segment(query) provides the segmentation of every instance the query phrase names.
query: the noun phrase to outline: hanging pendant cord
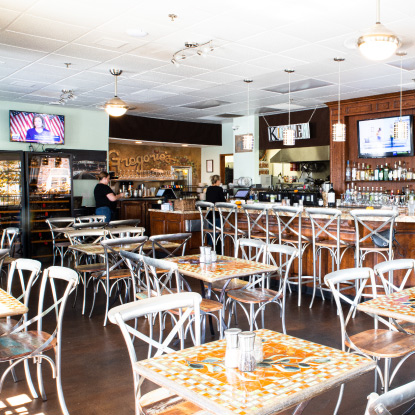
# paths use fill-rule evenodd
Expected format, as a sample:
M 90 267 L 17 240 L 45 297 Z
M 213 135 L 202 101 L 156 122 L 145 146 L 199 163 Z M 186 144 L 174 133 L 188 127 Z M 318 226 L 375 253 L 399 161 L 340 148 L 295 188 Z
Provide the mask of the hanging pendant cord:
M 290 82 L 291 74 L 289 71 L 289 95 L 288 110 L 289 110 L 288 119 L 289 128 L 291 128 L 290 115 L 291 96 Z
M 401 55 L 400 70 L 400 117 L 399 121 L 401 122 L 402 114 L 402 84 L 403 80 L 402 73 L 402 67 L 403 55 Z
M 340 85 L 340 60 L 338 63 L 338 124 L 340 124 L 340 98 L 341 94 Z

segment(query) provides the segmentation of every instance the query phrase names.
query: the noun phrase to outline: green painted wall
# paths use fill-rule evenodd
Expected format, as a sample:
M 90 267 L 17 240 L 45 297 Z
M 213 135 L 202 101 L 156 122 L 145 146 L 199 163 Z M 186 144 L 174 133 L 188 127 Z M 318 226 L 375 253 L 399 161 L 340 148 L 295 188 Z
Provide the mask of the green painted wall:
M 108 151 L 109 116 L 103 111 L 98 111 L 70 108 L 62 106 L 55 106 L 31 104 L 25 103 L 0 101 L 0 150 L 29 150 L 29 144 L 22 143 L 10 142 L 9 131 L 9 110 L 15 110 L 64 115 L 65 117 L 65 145 L 59 146 L 62 150 L 67 149 L 100 150 Z M 86 180 L 74 180 L 74 195 L 79 196 L 83 196 L 83 205 L 89 206 L 93 206 L 95 203 L 93 195 L 93 191 L 96 181 Z

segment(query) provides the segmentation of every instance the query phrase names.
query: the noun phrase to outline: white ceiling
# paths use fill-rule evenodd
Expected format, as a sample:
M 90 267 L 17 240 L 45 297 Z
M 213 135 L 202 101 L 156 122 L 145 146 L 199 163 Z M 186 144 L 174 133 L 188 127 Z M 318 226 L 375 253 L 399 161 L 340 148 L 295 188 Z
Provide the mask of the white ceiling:
M 357 50 L 346 48 L 344 42 L 362 33 L 375 22 L 375 0 L 258 0 L 211 0 L 202 2 L 191 0 L 157 0 L 152 2 L 137 0 L 0 0 L 0 100 L 46 104 L 58 100 L 62 89 L 73 89 L 78 99 L 67 102 L 66 106 L 95 109 L 114 95 L 114 78 L 109 73 L 110 68 L 123 69 L 118 85 L 118 95 L 130 105 L 136 107 L 130 114 L 187 121 L 218 122 L 230 120 L 217 115 L 228 114 L 247 115 L 247 86 L 242 80 L 250 77 L 250 113 L 262 114 L 286 110 L 288 76 L 284 71 L 287 67 L 296 71 L 291 76 L 293 85 L 322 84 L 326 85 L 292 93 L 292 103 L 302 108 L 312 108 L 337 99 L 338 65 L 332 58 L 341 57 L 347 59 L 341 65 L 341 81 L 342 99 L 374 95 L 398 91 L 400 82 L 399 58 L 395 56 L 378 64 L 361 57 Z M 407 42 L 407 54 L 403 62 L 403 90 L 414 89 L 415 48 L 415 0 L 381 0 L 381 22 Z M 211 40 L 215 50 L 205 58 L 195 55 L 181 62 L 180 68 L 170 63 L 173 53 L 184 47 L 185 41 L 201 43 Z M 139 29 L 149 32 L 147 37 L 132 37 L 127 32 Z M 179 16 L 173 22 L 168 16 L 171 12 Z M 219 106 L 204 108 L 215 102 Z M 67 69 L 65 63 L 72 63 Z

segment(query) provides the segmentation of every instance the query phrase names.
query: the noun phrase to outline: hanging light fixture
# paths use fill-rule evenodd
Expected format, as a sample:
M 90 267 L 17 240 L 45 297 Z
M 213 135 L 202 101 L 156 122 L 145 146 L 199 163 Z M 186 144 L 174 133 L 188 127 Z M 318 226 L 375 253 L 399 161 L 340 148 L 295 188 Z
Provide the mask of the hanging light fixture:
M 342 58 L 334 58 L 334 61 L 338 62 L 338 117 L 338 122 L 334 124 L 333 123 L 333 127 L 332 136 L 333 142 L 342 142 L 346 141 L 346 126 L 345 124 L 340 122 L 340 95 L 341 97 L 340 90 L 341 83 L 340 80 L 340 64 L 346 59 Z
M 115 93 L 114 97 L 105 103 L 104 108 L 107 113 L 111 116 L 117 117 L 125 114 L 129 108 L 127 104 L 117 96 L 117 77 L 122 74 L 122 70 L 114 69 L 108 70 L 115 78 Z
M 368 32 L 358 38 L 357 45 L 361 53 L 367 58 L 371 60 L 384 60 L 391 56 L 401 45 L 401 40 L 392 32 L 380 23 L 380 0 L 376 0 L 376 24 L 370 28 Z
M 288 128 L 283 130 L 283 145 L 285 145 L 290 146 L 295 145 L 295 130 L 291 128 L 290 110 L 291 100 L 291 91 L 290 82 L 291 74 L 295 72 L 291 69 L 285 69 L 285 72 L 289 74 L 289 81 L 288 85 L 289 87 L 288 94 L 289 92 L 288 103 Z
M 243 135 L 243 149 L 246 150 L 253 150 L 254 144 L 254 136 L 251 132 L 247 134 Z M 249 117 L 250 113 L 250 84 L 254 81 L 251 79 L 244 79 L 244 82 L 248 85 L 247 96 L 247 117 Z
M 397 55 L 400 56 L 401 60 L 400 65 L 400 110 L 399 121 L 394 123 L 394 139 L 403 140 L 407 140 L 408 136 L 408 123 L 404 121 L 402 121 L 402 77 L 403 73 L 402 64 L 403 56 L 405 56 L 407 52 L 398 52 Z

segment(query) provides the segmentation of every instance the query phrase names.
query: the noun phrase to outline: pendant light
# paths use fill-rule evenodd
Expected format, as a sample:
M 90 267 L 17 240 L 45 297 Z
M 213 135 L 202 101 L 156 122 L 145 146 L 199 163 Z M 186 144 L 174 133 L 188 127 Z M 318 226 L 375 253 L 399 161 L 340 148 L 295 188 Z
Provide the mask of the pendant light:
M 129 108 L 127 104 L 117 96 L 117 77 L 122 74 L 122 70 L 114 69 L 108 70 L 115 78 L 115 92 L 114 97 L 105 103 L 104 108 L 107 113 L 111 116 L 117 117 L 125 114 Z
M 333 125 L 332 138 L 333 142 L 345 142 L 346 140 L 346 128 L 345 124 L 340 122 L 340 95 L 341 97 L 340 90 L 341 85 L 340 78 L 340 64 L 346 59 L 342 58 L 334 58 L 334 61 L 338 62 L 338 117 L 338 122 L 334 124 Z
M 254 144 L 254 136 L 252 133 L 248 133 L 243 136 L 243 150 L 253 150 Z M 250 113 L 250 84 L 254 81 L 251 79 L 244 79 L 244 81 L 247 85 L 248 86 L 247 95 L 247 117 L 249 117 Z M 248 122 L 249 124 L 249 119 Z
M 376 0 L 376 24 L 370 28 L 368 32 L 358 38 L 357 45 L 362 55 L 371 60 L 384 60 L 393 55 L 399 46 L 400 47 L 401 43 L 400 39 L 392 32 L 380 23 L 380 0 Z
M 288 98 L 288 128 L 284 129 L 283 134 L 283 145 L 291 146 L 295 145 L 295 133 L 294 129 L 291 128 L 290 109 L 291 101 L 291 93 L 290 82 L 291 74 L 295 71 L 291 69 L 285 69 L 285 72 L 288 73 L 289 77 L 288 90 L 289 95 Z
M 400 65 L 400 110 L 399 121 L 394 123 L 394 139 L 401 140 L 407 140 L 408 136 L 408 123 L 404 121 L 402 121 L 402 77 L 403 73 L 402 64 L 403 56 L 405 56 L 407 52 L 398 52 L 397 55 L 400 56 L 401 60 Z

